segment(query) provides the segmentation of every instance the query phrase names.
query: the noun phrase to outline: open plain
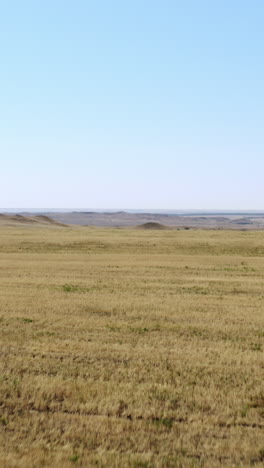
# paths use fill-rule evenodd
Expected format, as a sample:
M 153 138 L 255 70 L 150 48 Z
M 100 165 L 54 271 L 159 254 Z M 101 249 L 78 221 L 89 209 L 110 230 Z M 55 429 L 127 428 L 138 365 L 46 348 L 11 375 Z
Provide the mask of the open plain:
M 17 225 L 0 227 L 0 324 L 1 328 L 0 395 L 0 467 L 81 466 L 117 467 L 262 467 L 264 462 L 264 237 L 263 231 L 187 230 L 148 230 L 84 227 L 27 227 Z

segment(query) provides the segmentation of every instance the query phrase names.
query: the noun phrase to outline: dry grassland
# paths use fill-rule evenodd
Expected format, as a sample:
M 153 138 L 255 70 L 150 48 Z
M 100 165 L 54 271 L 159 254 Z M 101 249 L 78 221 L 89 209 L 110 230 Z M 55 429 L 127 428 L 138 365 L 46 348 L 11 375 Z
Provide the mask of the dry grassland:
M 74 466 L 123 467 L 262 467 L 264 462 L 264 232 L 202 231 L 156 231 L 86 228 L 0 228 L 0 323 L 1 329 L 0 396 L 0 467 L 69 467 Z

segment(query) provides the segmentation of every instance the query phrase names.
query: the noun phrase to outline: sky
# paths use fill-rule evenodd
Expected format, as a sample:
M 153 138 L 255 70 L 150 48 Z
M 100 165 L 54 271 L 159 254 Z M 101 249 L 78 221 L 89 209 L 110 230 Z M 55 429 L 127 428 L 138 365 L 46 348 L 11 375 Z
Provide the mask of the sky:
M 13 0 L 9 2 L 0 0 L 0 208 L 41 208 L 236 209 L 264 210 L 264 0 L 110 0 L 44 0 Z

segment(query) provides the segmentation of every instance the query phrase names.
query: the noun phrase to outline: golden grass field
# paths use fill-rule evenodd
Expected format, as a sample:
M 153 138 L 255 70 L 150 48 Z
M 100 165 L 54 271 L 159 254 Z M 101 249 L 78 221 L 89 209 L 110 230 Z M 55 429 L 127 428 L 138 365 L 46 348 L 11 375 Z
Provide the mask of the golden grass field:
M 69 467 L 73 466 L 124 467 L 264 467 L 264 232 L 185 230 L 152 231 L 103 228 L 10 228 L 0 228 L 0 315 L 1 335 L 0 406 L 0 467 Z

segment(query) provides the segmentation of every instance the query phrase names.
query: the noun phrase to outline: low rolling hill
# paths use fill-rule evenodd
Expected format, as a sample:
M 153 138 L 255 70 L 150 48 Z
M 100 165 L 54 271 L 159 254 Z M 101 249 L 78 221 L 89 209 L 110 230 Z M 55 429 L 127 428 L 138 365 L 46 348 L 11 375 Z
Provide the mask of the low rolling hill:
M 0 226 L 9 226 L 7 227 L 16 226 L 30 226 L 28 227 L 41 226 L 51 227 L 55 226 L 66 227 L 67 225 L 52 219 L 47 216 L 40 215 L 38 216 L 25 216 L 17 214 L 0 214 Z

